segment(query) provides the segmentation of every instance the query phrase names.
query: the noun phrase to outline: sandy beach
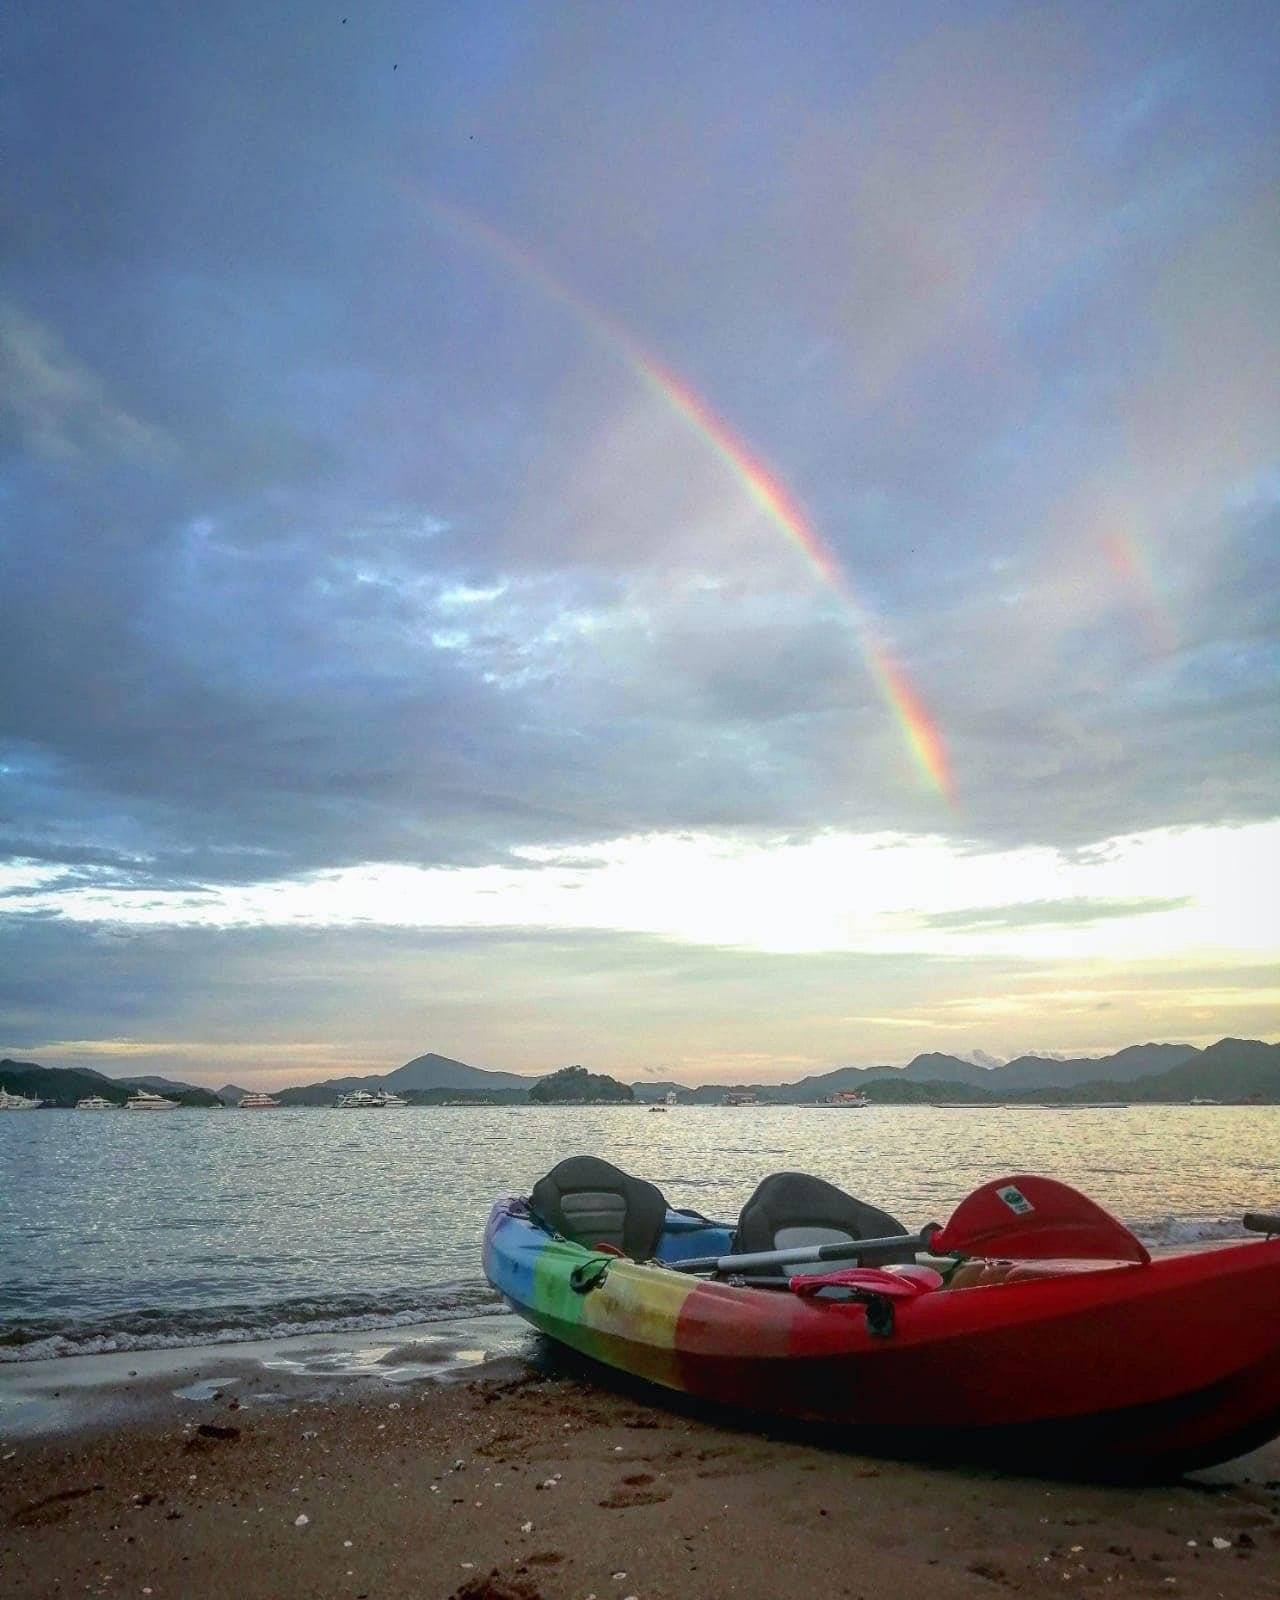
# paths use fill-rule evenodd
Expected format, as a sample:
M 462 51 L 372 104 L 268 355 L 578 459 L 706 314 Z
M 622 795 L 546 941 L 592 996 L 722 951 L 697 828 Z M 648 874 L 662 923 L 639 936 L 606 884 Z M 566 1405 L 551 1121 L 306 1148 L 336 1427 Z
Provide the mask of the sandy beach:
M 1280 1446 L 1168 1486 L 1103 1486 L 1006 1475 L 988 1469 L 886 1461 L 801 1430 L 772 1431 L 579 1368 L 568 1370 L 505 1316 L 457 1326 L 344 1339 L 320 1336 L 264 1346 L 69 1359 L 0 1369 L 0 1500 L 4 1511 L 2 1592 L 16 1596 L 283 1597 L 558 1600 L 805 1594 L 942 1599 L 1003 1592 L 1280 1597 Z

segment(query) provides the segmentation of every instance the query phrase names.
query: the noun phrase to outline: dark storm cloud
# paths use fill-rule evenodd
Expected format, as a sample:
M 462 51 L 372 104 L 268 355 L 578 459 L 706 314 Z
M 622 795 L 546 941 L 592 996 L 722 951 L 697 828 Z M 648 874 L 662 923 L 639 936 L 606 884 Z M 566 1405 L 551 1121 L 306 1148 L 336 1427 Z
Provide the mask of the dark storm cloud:
M 895 828 L 953 832 L 972 842 L 1083 844 L 1127 829 L 1267 816 L 1274 810 L 1275 536 L 1275 165 L 1266 52 L 1276 18 L 1251 7 L 1115 15 L 914 12 L 906 19 L 827 12 L 368 8 L 346 28 L 310 7 L 160 7 L 32 11 L 9 22 L 6 170 L 17 204 L 0 313 L 5 380 L 0 823 L 18 857 L 116 867 L 141 885 L 263 878 L 368 859 L 480 864 L 531 842 L 582 844 L 643 828 Z M 936 715 L 953 754 L 960 812 L 923 789 L 844 611 L 711 452 L 536 275 L 444 226 L 433 195 L 496 223 L 695 382 L 789 483 L 843 562 Z M 1145 554 L 1145 576 L 1107 566 L 1117 533 Z

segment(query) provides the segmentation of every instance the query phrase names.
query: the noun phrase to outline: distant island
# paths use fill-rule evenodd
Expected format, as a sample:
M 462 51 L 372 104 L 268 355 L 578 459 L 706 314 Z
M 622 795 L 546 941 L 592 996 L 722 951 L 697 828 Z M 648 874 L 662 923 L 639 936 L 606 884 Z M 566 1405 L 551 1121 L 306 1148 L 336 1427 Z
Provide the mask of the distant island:
M 609 1076 L 592 1074 L 580 1065 L 574 1065 L 560 1070 L 536 1082 L 528 1092 L 529 1103 L 538 1104 L 571 1104 L 628 1103 L 636 1100 L 633 1088 Z
M 993 1067 L 934 1051 L 917 1056 L 905 1066 L 842 1067 L 787 1083 L 732 1083 L 689 1086 L 670 1079 L 643 1079 L 630 1084 L 575 1064 L 540 1077 L 478 1068 L 434 1053 L 424 1054 L 385 1074 L 342 1076 L 276 1091 L 276 1098 L 285 1106 L 332 1106 L 339 1094 L 384 1090 L 418 1106 L 470 1105 L 653 1104 L 673 1095 L 679 1104 L 719 1104 L 732 1095 L 763 1105 L 818 1105 L 840 1091 L 860 1091 L 871 1103 L 965 1105 L 1213 1102 L 1280 1105 L 1280 1044 L 1225 1038 L 1204 1049 L 1173 1043 L 1135 1044 L 1105 1057 L 1060 1059 L 1029 1054 Z M 251 1091 L 231 1083 L 216 1091 L 157 1076 L 110 1078 L 90 1068 L 57 1068 L 6 1059 L 0 1060 L 0 1087 L 11 1094 L 38 1098 L 51 1108 L 68 1108 L 95 1094 L 118 1105 L 141 1088 L 189 1106 L 235 1106 Z

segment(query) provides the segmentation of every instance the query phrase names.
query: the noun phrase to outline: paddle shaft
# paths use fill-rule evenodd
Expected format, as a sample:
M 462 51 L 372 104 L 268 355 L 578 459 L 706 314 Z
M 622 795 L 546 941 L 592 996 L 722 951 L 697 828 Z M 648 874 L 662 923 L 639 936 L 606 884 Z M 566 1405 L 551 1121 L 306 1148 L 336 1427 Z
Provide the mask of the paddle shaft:
M 857 1240 L 852 1240 L 763 1252 L 693 1258 L 666 1264 L 674 1271 L 687 1273 L 711 1272 L 716 1273 L 729 1272 L 736 1273 L 762 1268 L 848 1259 L 888 1249 L 925 1250 L 941 1225 L 932 1222 L 916 1233 Z

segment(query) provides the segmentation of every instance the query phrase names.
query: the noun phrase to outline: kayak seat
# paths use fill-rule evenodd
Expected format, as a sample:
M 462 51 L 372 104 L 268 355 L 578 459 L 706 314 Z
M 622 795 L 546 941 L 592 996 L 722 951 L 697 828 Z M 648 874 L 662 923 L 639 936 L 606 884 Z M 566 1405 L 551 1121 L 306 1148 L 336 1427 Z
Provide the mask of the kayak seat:
M 654 1257 L 667 1215 L 667 1202 L 658 1187 L 632 1176 L 604 1160 L 591 1156 L 573 1156 L 561 1161 L 533 1187 L 531 1202 L 533 1211 L 551 1230 L 588 1247 L 606 1243 L 638 1262 Z
M 909 1233 L 908 1229 L 892 1215 L 851 1196 L 821 1178 L 802 1173 L 781 1171 L 762 1180 L 741 1212 L 733 1241 L 732 1254 L 753 1253 Z M 909 1247 L 872 1252 L 860 1259 L 861 1265 L 869 1267 L 914 1263 L 915 1255 Z M 784 1277 L 796 1272 L 795 1266 L 765 1269 L 766 1275 Z

